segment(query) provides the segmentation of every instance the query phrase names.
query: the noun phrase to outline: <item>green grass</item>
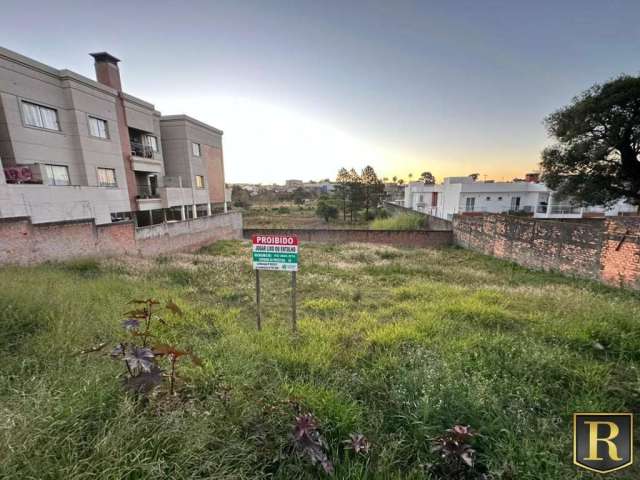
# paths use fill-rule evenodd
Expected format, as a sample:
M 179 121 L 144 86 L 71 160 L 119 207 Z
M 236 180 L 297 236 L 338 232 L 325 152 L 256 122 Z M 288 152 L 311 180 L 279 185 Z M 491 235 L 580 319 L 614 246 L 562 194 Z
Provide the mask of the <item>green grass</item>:
M 415 230 L 424 228 L 424 216 L 408 213 L 410 214 L 402 214 L 386 218 L 375 219 L 371 223 L 370 228 L 377 230 Z
M 319 478 L 319 470 L 291 454 L 290 441 L 293 413 L 286 401 L 294 399 L 318 418 L 336 467 L 336 478 L 399 479 L 428 477 L 423 466 L 434 461 L 429 439 L 456 423 L 470 424 L 483 435 L 476 441 L 480 459 L 499 480 L 564 480 L 600 478 L 580 471 L 571 462 L 571 421 L 573 412 L 638 412 L 640 404 L 640 300 L 637 294 L 547 273 L 538 273 L 459 249 L 428 250 L 359 245 L 330 246 L 302 245 L 298 289 L 299 335 L 289 330 L 289 275 L 270 271 L 262 273 L 263 332 L 255 331 L 254 280 L 248 243 L 222 242 L 194 254 L 177 254 L 154 259 L 128 258 L 0 269 L 0 479 L 182 479 Z M 78 350 L 121 338 L 119 322 L 130 298 L 149 296 L 176 301 L 185 311 L 185 317 L 168 317 L 159 338 L 194 350 L 204 361 L 202 369 L 184 363 L 181 401 L 167 404 L 155 399 L 145 407 L 123 393 L 119 385 L 120 366 L 103 354 L 77 355 Z M 373 444 L 369 460 L 346 453 L 341 444 L 351 432 L 363 432 Z M 639 478 L 638 467 L 611 478 Z M 604 350 L 593 348 L 594 341 L 606 346 Z

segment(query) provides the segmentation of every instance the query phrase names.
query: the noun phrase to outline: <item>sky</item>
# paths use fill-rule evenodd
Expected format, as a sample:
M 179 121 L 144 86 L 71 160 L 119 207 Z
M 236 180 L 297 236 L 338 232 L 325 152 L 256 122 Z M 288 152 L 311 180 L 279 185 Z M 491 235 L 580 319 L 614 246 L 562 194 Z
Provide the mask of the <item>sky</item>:
M 430 171 L 438 178 L 476 173 L 489 179 L 508 180 L 538 168 L 541 150 L 553 141 L 546 136 L 543 119 L 584 89 L 623 73 L 640 74 L 640 0 L 480 0 L 416 1 L 296 0 L 70 1 L 2 0 L 0 45 L 52 66 L 95 78 L 90 52 L 107 51 L 121 59 L 120 67 L 124 91 L 151 102 L 164 114 L 185 113 L 223 130 L 226 182 L 281 183 L 288 179 L 316 180 L 335 177 L 338 169 L 372 165 L 381 177 L 416 178 L 422 171 Z

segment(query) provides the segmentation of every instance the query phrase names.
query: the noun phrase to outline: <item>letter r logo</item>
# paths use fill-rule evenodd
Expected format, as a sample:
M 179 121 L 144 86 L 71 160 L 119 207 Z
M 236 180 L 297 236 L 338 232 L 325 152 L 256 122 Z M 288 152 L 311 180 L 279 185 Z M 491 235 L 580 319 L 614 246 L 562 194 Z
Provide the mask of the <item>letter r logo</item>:
M 633 463 L 633 414 L 612 414 L 586 413 L 584 414 L 574 414 L 574 463 L 583 468 L 600 473 L 608 473 L 628 467 Z

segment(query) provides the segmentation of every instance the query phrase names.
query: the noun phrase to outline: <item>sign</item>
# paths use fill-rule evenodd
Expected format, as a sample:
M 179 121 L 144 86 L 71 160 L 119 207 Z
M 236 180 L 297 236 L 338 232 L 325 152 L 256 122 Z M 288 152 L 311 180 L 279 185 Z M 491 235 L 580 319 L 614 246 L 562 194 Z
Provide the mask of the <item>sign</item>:
M 267 270 L 296 272 L 298 269 L 298 239 L 296 235 L 268 235 L 254 234 L 252 238 L 253 249 L 252 256 L 254 270 Z
M 633 415 L 629 413 L 618 414 L 590 413 L 574 414 L 574 463 L 582 468 L 599 473 L 608 473 L 626 468 L 633 463 Z

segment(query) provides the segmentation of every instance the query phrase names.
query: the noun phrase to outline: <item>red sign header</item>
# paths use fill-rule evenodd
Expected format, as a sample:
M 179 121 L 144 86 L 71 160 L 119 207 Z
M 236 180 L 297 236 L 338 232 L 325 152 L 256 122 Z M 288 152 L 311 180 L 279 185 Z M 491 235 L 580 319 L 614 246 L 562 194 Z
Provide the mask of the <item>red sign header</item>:
M 253 245 L 298 245 L 298 239 L 297 235 L 259 235 L 255 234 L 251 236 Z

